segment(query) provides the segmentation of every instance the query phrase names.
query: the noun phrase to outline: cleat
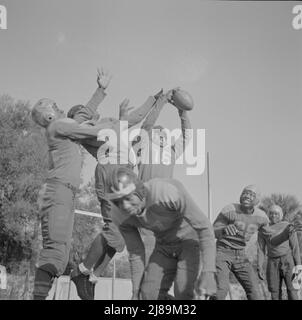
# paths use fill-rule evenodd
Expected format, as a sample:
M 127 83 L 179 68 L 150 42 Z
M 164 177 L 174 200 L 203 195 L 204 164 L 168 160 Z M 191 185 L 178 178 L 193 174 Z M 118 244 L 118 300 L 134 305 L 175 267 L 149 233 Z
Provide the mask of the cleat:
M 89 275 L 85 275 L 81 273 L 81 274 L 78 275 L 71 278 L 71 279 L 74 283 L 76 287 L 78 296 L 83 300 L 94 300 L 95 288 L 95 283 L 93 283 L 90 281 L 89 280 Z

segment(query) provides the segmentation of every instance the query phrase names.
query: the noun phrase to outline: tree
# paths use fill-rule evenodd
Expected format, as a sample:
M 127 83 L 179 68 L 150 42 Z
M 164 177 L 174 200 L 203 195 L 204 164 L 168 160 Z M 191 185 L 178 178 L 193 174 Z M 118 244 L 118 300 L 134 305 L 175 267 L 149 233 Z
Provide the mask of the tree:
M 10 96 L 0 96 L 0 195 L 1 199 L 0 214 L 0 257 L 1 263 L 5 264 L 8 269 L 17 271 L 20 262 L 25 259 L 31 261 L 31 270 L 33 272 L 38 242 L 38 215 L 37 198 L 38 192 L 46 176 L 47 164 L 47 151 L 46 140 L 44 136 L 43 129 L 40 128 L 31 120 L 29 104 L 22 101 L 15 102 Z
M 269 196 L 263 197 L 263 198 L 259 207 L 267 213 L 271 205 L 275 204 L 280 206 L 282 208 L 284 216 L 283 217 L 284 220 L 291 221 L 293 218 L 300 204 L 298 200 L 295 196 L 286 194 L 280 194 L 274 193 Z
M 102 220 L 101 211 L 98 200 L 95 193 L 94 180 L 92 179 L 89 183 L 81 186 L 80 192 L 77 196 L 75 205 L 76 209 L 87 211 L 95 213 L 100 213 L 100 218 L 80 215 L 75 215 L 75 220 L 73 234 L 73 240 L 72 247 L 70 255 L 70 263 L 73 267 L 81 261 L 86 255 L 89 249 L 91 243 L 99 232 L 101 231 L 103 224 Z
M 11 293 L 15 291 L 14 299 L 22 298 L 19 291 L 24 287 L 23 299 L 28 298 L 32 287 L 29 280 L 34 273 L 38 250 L 41 243 L 39 236 L 39 225 L 37 199 L 39 190 L 46 176 L 47 168 L 47 147 L 43 129 L 37 126 L 31 119 L 29 103 L 22 101 L 15 101 L 8 95 L 0 96 L 0 263 L 5 265 L 10 274 Z M 25 282 L 24 284 L 23 276 L 19 276 L 25 273 Z

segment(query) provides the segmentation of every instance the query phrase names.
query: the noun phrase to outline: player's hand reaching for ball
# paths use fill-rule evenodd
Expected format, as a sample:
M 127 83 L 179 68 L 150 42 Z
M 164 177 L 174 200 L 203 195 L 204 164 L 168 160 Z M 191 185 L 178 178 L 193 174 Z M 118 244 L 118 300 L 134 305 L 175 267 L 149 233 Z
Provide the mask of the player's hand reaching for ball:
M 105 90 L 108 86 L 112 78 L 112 75 L 107 71 L 105 71 L 102 67 L 100 71 L 100 69 L 97 69 L 97 82 L 99 87 Z
M 174 106 L 176 107 L 175 101 L 173 100 L 173 96 L 175 92 L 176 91 L 181 87 L 176 87 L 170 90 L 165 93 L 165 98 L 166 96 L 167 102 L 168 102 Z
M 134 107 L 130 107 L 129 104 L 130 100 L 126 98 L 120 103 L 119 108 L 119 120 L 125 120 L 125 122 L 128 118 L 129 112 L 134 109 Z

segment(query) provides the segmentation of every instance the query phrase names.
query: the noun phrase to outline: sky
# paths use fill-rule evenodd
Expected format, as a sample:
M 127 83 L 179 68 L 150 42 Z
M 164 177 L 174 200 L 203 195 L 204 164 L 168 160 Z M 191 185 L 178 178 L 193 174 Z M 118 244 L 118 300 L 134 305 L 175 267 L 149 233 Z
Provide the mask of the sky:
M 15 98 L 28 101 L 32 104 L 42 97 L 52 98 L 66 111 L 73 105 L 87 102 L 96 87 L 96 68 L 103 66 L 113 74 L 113 78 L 107 90 L 107 96 L 99 110 L 103 116 L 118 116 L 118 105 L 125 98 L 129 98 L 131 106 L 139 106 L 147 97 L 156 93 L 162 88 L 166 90 L 178 86 L 188 91 L 194 99 L 194 108 L 189 114 L 193 128 L 206 129 L 206 150 L 210 155 L 210 168 L 213 220 L 224 205 L 237 201 L 244 186 L 257 183 L 264 196 L 274 192 L 292 194 L 302 201 L 301 103 L 302 99 L 302 30 L 294 30 L 292 26 L 294 1 L 278 2 L 241 2 L 184 0 L 71 0 L 26 0 L 0 0 L 0 4 L 6 6 L 8 14 L 8 30 L 0 30 L 0 94 L 8 94 Z M 175 170 L 175 178 L 181 180 L 201 209 L 207 214 L 207 173 L 196 176 L 186 176 L 185 165 Z M 180 122 L 174 106 L 166 105 L 157 122 L 170 129 L 178 127 Z M 83 171 L 84 181 L 88 181 L 94 173 L 95 161 L 87 157 Z

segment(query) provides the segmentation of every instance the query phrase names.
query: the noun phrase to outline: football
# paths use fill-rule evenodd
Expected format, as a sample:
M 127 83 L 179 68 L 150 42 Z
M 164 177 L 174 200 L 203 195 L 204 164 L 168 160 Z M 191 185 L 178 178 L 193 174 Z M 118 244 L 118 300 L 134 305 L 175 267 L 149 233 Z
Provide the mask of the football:
M 174 90 L 172 98 L 176 107 L 183 110 L 189 111 L 193 109 L 194 104 L 192 96 L 186 91 L 181 89 Z

